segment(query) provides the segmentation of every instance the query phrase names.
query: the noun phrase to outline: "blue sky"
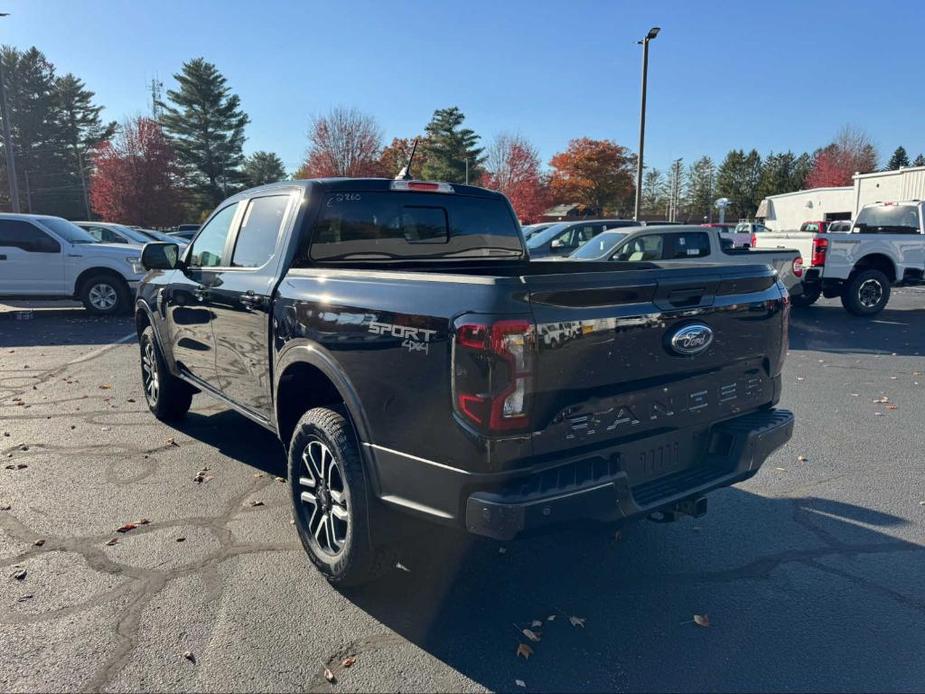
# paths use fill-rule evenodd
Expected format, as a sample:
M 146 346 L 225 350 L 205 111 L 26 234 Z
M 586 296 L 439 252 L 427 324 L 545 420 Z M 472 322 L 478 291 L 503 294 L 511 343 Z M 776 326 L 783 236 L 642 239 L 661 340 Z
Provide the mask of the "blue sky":
M 0 21 L 0 42 L 22 48 L 37 45 L 62 72 L 73 71 L 95 91 L 110 120 L 148 111 L 147 83 L 157 74 L 168 86 L 184 61 L 200 55 L 219 66 L 251 117 L 245 151 L 275 150 L 293 170 L 304 155 L 309 118 L 336 105 L 354 106 L 377 117 L 387 139 L 420 133 L 435 108 L 458 104 L 467 116 L 467 123 L 487 140 L 500 131 L 520 132 L 536 145 L 545 163 L 573 137 L 608 138 L 637 149 L 641 48 L 634 43 L 654 24 L 663 30 L 651 47 L 645 163 L 664 169 L 677 156 L 689 163 L 704 153 L 719 159 L 731 148 L 808 151 L 829 141 L 840 126 L 848 122 L 869 132 L 885 160 L 899 143 L 913 155 L 925 151 L 925 92 L 923 88 L 925 1 L 857 1 L 699 2 L 572 0 L 567 1 L 329 0 L 0 0 L 0 10 L 12 13 Z

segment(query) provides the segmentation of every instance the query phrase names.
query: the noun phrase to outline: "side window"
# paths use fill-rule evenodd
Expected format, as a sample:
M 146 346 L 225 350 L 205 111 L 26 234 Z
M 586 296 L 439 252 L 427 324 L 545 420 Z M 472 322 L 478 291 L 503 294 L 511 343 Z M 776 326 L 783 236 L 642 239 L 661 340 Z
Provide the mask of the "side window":
M 120 236 L 107 227 L 95 226 L 86 227 L 87 232 L 99 241 L 105 243 L 119 243 L 124 244 L 128 243 L 125 239 Z
M 224 265 L 224 249 L 238 205 L 237 202 L 224 208 L 214 215 L 210 221 L 201 230 L 193 242 L 188 257 L 188 266 L 193 267 L 216 267 Z
M 0 247 L 7 247 L 18 248 L 26 252 L 39 253 L 60 253 L 60 244 L 46 233 L 34 225 L 24 221 L 16 220 L 0 220 Z
M 656 235 L 647 235 L 634 239 L 624 246 L 615 258 L 616 260 L 633 262 L 663 260 L 663 237 Z
M 288 194 L 255 198 L 249 201 L 235 243 L 231 265 L 235 267 L 255 268 L 264 265 L 273 255 L 281 225 L 290 199 Z
M 671 259 L 682 259 L 700 257 L 708 256 L 710 251 L 709 239 L 706 233 L 698 232 L 673 235 L 673 247 Z

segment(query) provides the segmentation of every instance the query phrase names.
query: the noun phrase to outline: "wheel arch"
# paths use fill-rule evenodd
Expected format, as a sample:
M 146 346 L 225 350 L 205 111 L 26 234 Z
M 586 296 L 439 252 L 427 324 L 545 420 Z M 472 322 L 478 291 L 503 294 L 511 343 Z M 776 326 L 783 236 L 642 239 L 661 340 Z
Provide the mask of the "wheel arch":
M 95 275 L 105 275 L 114 278 L 127 288 L 129 283 L 122 274 L 112 268 L 104 266 L 93 266 L 82 271 L 75 279 L 73 295 L 78 296 L 84 284 L 89 278 Z
M 305 412 L 315 407 L 337 405 L 343 405 L 355 429 L 361 450 L 363 441 L 369 441 L 369 426 L 358 395 L 349 379 L 332 357 L 317 345 L 308 341 L 301 341 L 286 348 L 277 359 L 274 377 L 274 405 L 277 433 L 286 448 L 298 421 Z
M 883 253 L 875 252 L 866 255 L 857 261 L 852 271 L 852 275 L 869 269 L 877 269 L 886 274 L 891 283 L 896 281 L 897 277 L 897 272 L 895 262 L 887 255 Z

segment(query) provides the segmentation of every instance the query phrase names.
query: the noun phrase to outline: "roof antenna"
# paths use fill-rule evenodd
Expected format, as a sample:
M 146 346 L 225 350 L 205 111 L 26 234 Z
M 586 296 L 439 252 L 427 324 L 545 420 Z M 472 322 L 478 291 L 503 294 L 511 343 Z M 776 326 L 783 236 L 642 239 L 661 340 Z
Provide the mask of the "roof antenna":
M 418 138 L 415 138 L 413 143 L 411 152 L 406 165 L 404 166 L 394 180 L 412 180 L 411 169 L 418 142 Z

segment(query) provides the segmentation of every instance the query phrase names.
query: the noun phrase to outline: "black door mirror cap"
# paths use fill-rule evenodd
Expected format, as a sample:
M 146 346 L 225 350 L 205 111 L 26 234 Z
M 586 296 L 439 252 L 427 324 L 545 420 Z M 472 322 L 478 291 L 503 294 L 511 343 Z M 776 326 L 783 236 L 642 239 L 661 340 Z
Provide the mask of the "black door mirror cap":
M 177 268 L 180 264 L 179 255 L 179 248 L 178 244 L 167 242 L 149 242 L 144 245 L 141 257 L 141 263 L 146 270 L 169 270 Z

